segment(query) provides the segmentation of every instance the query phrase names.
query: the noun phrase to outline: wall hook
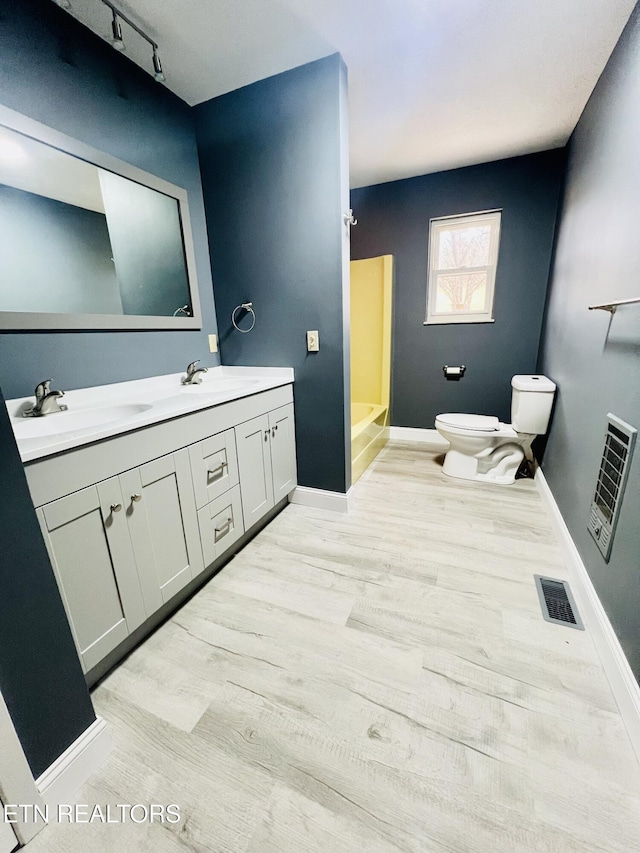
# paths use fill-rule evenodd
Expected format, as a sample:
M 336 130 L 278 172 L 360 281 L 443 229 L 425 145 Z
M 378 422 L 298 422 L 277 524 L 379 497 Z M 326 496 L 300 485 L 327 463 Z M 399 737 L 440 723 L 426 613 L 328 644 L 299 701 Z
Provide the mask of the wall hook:
M 350 235 L 350 231 L 351 227 L 358 224 L 358 220 L 354 218 L 353 211 L 351 208 L 346 214 L 345 212 L 343 219 L 346 226 L 348 234 Z

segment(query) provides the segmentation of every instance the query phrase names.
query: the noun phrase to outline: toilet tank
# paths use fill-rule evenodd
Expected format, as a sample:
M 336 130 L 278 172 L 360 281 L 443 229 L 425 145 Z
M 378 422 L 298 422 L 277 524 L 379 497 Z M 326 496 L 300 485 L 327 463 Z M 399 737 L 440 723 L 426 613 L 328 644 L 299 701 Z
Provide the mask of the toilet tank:
M 534 435 L 541 435 L 546 433 L 556 389 L 556 384 L 543 375 L 517 375 L 512 378 L 512 402 L 511 411 L 512 427 L 516 432 Z

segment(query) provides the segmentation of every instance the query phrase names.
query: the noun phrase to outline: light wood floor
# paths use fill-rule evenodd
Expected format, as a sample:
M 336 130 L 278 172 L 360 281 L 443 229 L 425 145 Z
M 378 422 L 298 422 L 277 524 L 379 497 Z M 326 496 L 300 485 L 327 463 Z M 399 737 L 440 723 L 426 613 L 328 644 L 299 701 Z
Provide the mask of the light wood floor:
M 180 825 L 51 825 L 27 849 L 32 853 L 231 851 L 235 853 L 390 853 L 394 851 L 465 853 L 568 853 L 590 851 L 629 853 L 640 850 L 640 771 L 588 632 L 552 625 L 542 620 L 532 574 L 567 577 L 561 554 L 532 481 L 505 487 L 451 480 L 442 474 L 436 456 L 417 445 L 391 443 L 356 486 L 354 511 L 341 515 L 291 505 L 94 693 L 95 709 L 109 722 L 117 747 L 106 764 L 78 795 L 79 803 L 177 803 L 184 817 Z

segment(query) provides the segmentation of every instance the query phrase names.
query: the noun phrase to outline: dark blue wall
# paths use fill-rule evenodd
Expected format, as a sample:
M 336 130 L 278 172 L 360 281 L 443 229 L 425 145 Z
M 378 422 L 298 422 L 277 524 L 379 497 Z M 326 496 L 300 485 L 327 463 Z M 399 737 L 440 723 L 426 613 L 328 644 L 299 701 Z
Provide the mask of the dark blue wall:
M 0 481 L 4 495 L 0 503 L 0 682 L 0 690 L 7 705 L 34 777 L 38 776 L 96 719 L 56 583 L 38 524 L 2 395 L 0 390 Z
M 640 213 L 640 7 L 636 7 L 617 47 L 603 73 L 569 143 L 567 182 L 562 206 L 539 367 L 558 383 L 558 397 L 543 464 L 543 470 L 593 583 L 637 677 L 640 671 L 640 445 L 636 450 L 608 565 L 585 529 L 602 451 L 606 416 L 609 411 L 640 429 L 640 304 L 618 309 L 613 319 L 607 312 L 587 310 L 587 305 L 640 296 L 640 243 L 637 232 Z
M 345 395 L 343 327 L 343 213 L 348 177 L 341 158 L 341 145 L 346 144 L 340 110 L 346 95 L 346 71 L 338 54 L 235 91 L 196 107 L 197 133 L 219 322 L 223 363 L 294 366 L 299 483 L 303 485 L 344 492 L 347 485 L 345 449 Z M 234 306 L 252 300 L 257 316 L 254 331 L 242 335 L 232 328 L 230 318 Z M 306 331 L 318 329 L 320 337 L 320 353 L 306 353 Z
M 562 149 L 353 190 L 350 199 L 359 224 L 352 229 L 352 260 L 392 253 L 395 259 L 391 415 L 392 425 L 433 429 L 436 414 L 452 411 L 494 415 L 506 422 L 510 422 L 511 377 L 518 373 L 531 373 L 535 370 L 553 242 L 554 230 L 565 156 Z M 480 324 L 422 325 L 425 319 L 429 222 L 432 218 L 502 208 L 502 225 L 494 304 L 494 323 Z M 467 366 L 466 376 L 459 382 L 445 381 L 442 370 L 444 364 Z
M 0 103 L 188 190 L 203 315 L 203 331 L 28 333 L 0 333 L 0 383 L 7 398 L 31 394 L 37 382 L 52 375 L 58 388 L 76 388 L 180 371 L 193 359 L 201 358 L 208 364 L 218 364 L 218 357 L 209 354 L 206 334 L 216 330 L 205 221 L 192 110 L 143 71 L 48 0 L 23 0 L 19 3 L 3 3 L 0 15 Z

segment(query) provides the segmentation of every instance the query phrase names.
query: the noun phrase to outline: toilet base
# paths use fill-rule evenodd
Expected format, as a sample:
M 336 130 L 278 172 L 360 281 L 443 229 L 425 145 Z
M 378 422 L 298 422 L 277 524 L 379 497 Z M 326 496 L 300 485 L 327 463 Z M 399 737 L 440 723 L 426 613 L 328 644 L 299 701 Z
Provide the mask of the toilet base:
M 525 453 L 522 445 L 510 442 L 487 448 L 477 455 L 471 455 L 452 449 L 447 452 L 443 466 L 443 472 L 449 476 L 461 479 L 487 482 L 504 485 L 514 484 L 517 471 L 524 457 Z

